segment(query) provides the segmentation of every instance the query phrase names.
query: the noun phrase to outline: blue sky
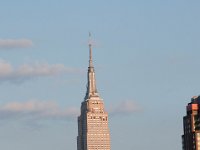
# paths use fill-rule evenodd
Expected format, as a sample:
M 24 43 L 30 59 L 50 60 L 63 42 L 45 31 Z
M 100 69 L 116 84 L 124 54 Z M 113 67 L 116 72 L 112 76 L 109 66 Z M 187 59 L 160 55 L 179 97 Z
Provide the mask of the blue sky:
M 200 1 L 196 0 L 191 1 L 183 0 L 143 0 L 137 1 L 129 0 L 91 1 L 93 0 L 77 1 L 62 0 L 56 1 L 51 0 L 35 1 L 29 0 L 7 1 L 1 0 L 0 11 L 0 102 L 0 144 L 2 150 L 57 150 L 76 149 L 77 124 L 76 117 L 79 113 L 79 109 L 86 91 L 86 75 L 88 63 L 88 32 L 91 31 L 94 42 L 93 54 L 98 90 L 105 102 L 106 108 L 109 113 L 109 122 L 111 133 L 112 149 L 117 150 L 125 149 L 130 150 L 136 149 L 145 150 L 159 150 L 162 146 L 163 150 L 174 150 L 181 149 L 182 118 L 185 113 L 185 107 L 192 96 L 199 95 L 199 88 L 200 82 L 199 78 L 200 32 Z

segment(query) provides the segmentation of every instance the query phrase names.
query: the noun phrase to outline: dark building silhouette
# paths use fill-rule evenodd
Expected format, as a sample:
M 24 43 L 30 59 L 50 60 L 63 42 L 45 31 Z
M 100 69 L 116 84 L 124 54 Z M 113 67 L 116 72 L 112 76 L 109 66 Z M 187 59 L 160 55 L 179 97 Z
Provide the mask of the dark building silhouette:
M 187 115 L 183 117 L 183 124 L 184 134 L 182 136 L 182 149 L 185 150 L 200 150 L 200 96 L 196 96 L 192 98 L 190 103 L 186 106 Z

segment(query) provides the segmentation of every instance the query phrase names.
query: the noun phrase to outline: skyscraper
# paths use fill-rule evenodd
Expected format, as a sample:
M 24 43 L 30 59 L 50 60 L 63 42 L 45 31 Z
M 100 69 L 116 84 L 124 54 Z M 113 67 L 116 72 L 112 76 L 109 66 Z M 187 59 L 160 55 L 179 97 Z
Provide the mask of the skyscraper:
M 183 124 L 184 134 L 182 136 L 182 149 L 185 150 L 200 150 L 200 96 L 196 96 L 192 98 L 190 104 L 189 102 L 186 108 L 187 114 L 183 119 Z
M 87 76 L 88 81 L 87 82 L 87 89 L 86 94 L 84 100 L 81 105 L 81 113 L 79 117 L 78 118 L 78 128 L 77 145 L 77 149 L 80 150 L 110 150 L 110 134 L 108 124 L 108 114 L 105 110 L 104 107 L 104 103 L 102 99 L 100 97 L 98 92 L 97 92 L 95 76 L 94 68 L 92 60 L 92 46 L 93 45 L 89 44 L 89 64 Z

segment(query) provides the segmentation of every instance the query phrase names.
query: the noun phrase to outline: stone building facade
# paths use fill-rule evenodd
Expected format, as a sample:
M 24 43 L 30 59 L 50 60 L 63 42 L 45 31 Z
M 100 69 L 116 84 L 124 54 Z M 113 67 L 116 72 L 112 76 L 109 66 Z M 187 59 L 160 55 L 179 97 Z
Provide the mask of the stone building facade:
M 80 150 L 110 150 L 110 133 L 108 125 L 108 114 L 105 110 L 103 101 L 100 97 L 98 91 L 97 93 L 95 74 L 94 68 L 92 60 L 92 46 L 93 45 L 89 44 L 90 57 L 89 58 L 89 64 L 87 76 L 88 81 L 86 94 L 84 100 L 81 105 L 81 113 L 79 117 L 78 118 L 78 128 L 77 145 L 77 149 Z

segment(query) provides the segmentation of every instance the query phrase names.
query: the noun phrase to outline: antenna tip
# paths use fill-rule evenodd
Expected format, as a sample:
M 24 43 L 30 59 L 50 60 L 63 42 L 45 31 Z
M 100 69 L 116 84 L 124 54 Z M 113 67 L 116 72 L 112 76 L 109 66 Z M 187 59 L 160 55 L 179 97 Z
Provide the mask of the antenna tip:
M 92 44 L 91 33 L 91 32 L 89 32 L 89 45 L 91 48 Z

